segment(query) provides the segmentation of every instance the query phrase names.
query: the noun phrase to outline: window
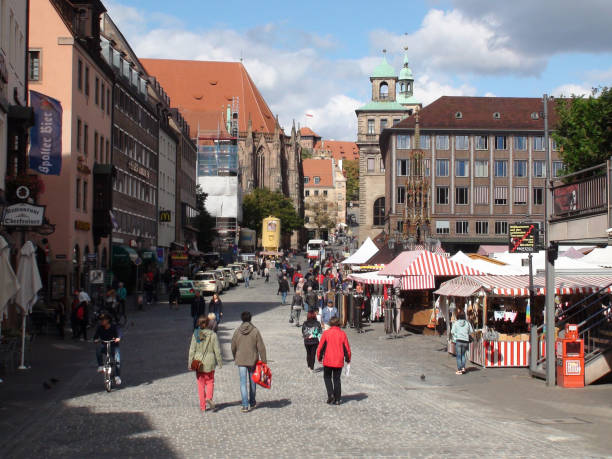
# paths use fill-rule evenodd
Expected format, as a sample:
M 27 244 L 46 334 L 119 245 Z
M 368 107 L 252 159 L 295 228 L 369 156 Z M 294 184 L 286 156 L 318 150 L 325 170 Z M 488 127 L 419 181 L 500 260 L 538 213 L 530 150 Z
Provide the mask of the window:
M 88 125 L 86 124 L 84 124 L 83 137 L 83 151 L 84 155 L 87 155 L 88 153 Z
M 445 177 L 449 176 L 449 160 L 447 159 L 437 159 L 436 162 L 436 176 L 441 177 Z
M 367 122 L 367 134 L 375 134 L 375 120 L 373 119 L 368 119 Z
M 506 177 L 507 175 L 507 160 L 495 160 L 495 177 Z
M 323 196 L 327 197 L 328 195 L 328 190 L 323 190 Z
M 515 136 L 514 139 L 514 149 L 517 150 L 527 150 L 527 137 L 525 136 Z
M 111 115 L 110 114 L 111 105 L 110 98 L 110 88 L 107 88 L 106 93 L 106 106 L 107 114 Z
M 85 213 L 87 210 L 87 203 L 88 187 L 88 183 L 87 181 L 83 181 L 83 197 L 82 208 Z
M 508 233 L 508 223 L 504 221 L 496 221 L 495 224 L 495 234 L 498 235 L 507 235 Z
M 544 189 L 540 187 L 533 189 L 533 204 L 536 205 L 543 205 L 544 203 Z
M 398 118 L 394 118 L 393 121 L 393 125 L 394 125 L 400 122 L 402 120 Z
M 320 177 L 318 176 L 314 176 L 313 180 L 314 184 L 319 184 L 320 182 Z
M 495 148 L 498 150 L 506 150 L 507 148 L 507 137 L 505 136 L 495 136 Z
M 98 77 L 96 75 L 95 79 L 94 92 L 94 103 L 97 105 L 99 105 L 99 96 L 100 82 Z
M 309 182 L 309 178 L 308 176 L 304 176 L 304 184 L 308 184 Z
M 389 93 L 389 88 L 387 83 L 386 82 L 382 82 L 379 87 L 379 97 L 381 100 L 385 100 L 388 99 Z
M 105 108 L 105 86 L 103 82 L 101 84 L 100 96 L 101 94 L 100 103 L 101 103 L 100 106 L 103 112 Z
M 424 170 L 424 175 L 427 177 L 429 177 L 431 173 L 431 160 L 429 159 L 425 159 L 423 160 Z
M 108 164 L 110 164 L 111 161 L 110 156 L 110 141 L 107 139 L 105 143 L 106 145 L 106 161 L 104 161 Z
M 468 177 L 469 175 L 469 164 L 468 160 L 456 160 L 455 169 L 455 173 L 456 177 Z
M 488 177 L 488 160 L 476 160 L 474 163 L 474 176 L 477 177 Z
M 382 132 L 387 126 L 387 119 L 381 119 L 380 122 L 380 132 Z
M 98 135 L 97 131 L 94 131 L 94 159 L 97 163 L 98 161 Z
M 373 158 L 367 158 L 367 171 L 370 172 L 374 172 L 375 170 L 375 159 Z
M 319 196 L 319 190 L 314 190 L 314 196 Z
M 28 77 L 30 81 L 40 81 L 40 50 L 31 50 L 28 52 L 29 64 L 29 73 Z
M 514 176 L 517 177 L 526 177 L 528 172 L 527 167 L 527 161 L 525 160 L 514 160 Z
M 557 151 L 559 150 L 558 145 L 555 139 L 553 138 L 551 138 L 552 148 L 553 151 Z
M 304 219 L 305 223 L 309 223 L 310 219 L 310 218 L 309 216 L 305 216 Z
M 456 234 L 467 234 L 468 232 L 469 225 L 468 221 L 456 221 Z
M 488 205 L 489 203 L 489 187 L 487 186 L 476 186 L 474 192 L 475 190 L 474 200 L 475 204 L 480 205 Z
M 514 187 L 514 204 L 517 205 L 523 205 L 527 204 L 528 194 L 528 188 L 526 187 Z
M 533 163 L 533 177 L 545 177 L 546 175 L 545 161 L 543 160 L 534 160 Z
M 385 199 L 386 198 L 382 197 L 377 199 L 374 203 L 373 210 L 373 226 L 380 226 L 384 225 L 385 213 Z
M 488 136 L 476 136 L 475 139 L 475 148 L 478 150 L 487 150 L 488 148 Z
M 397 148 L 400 149 L 410 149 L 410 136 L 408 135 L 397 135 Z
M 408 176 L 410 172 L 409 168 L 410 162 L 410 160 L 406 159 L 399 159 L 401 160 L 397 160 L 397 176 Z
M 419 147 L 420 148 L 425 149 L 429 149 L 430 147 L 430 136 L 421 134 L 420 136 Z
M 564 174 L 563 173 L 563 162 L 561 161 L 553 161 L 552 164 L 552 173 L 553 177 L 559 177 Z
M 488 222 L 486 221 L 477 221 L 476 224 L 476 234 L 488 234 L 489 230 Z
M 76 147 L 77 151 L 81 152 L 81 139 L 82 123 L 80 119 L 77 119 L 77 123 L 76 142 Z
M 381 172 L 385 172 L 385 166 L 384 161 L 381 157 L 380 162 L 380 170 Z
M 87 65 L 85 68 L 85 83 L 84 81 L 85 89 L 85 95 L 88 96 L 89 96 L 89 68 Z
M 468 150 L 469 146 L 469 137 L 465 135 L 459 135 L 455 137 L 455 146 L 456 150 Z
M 469 203 L 468 196 L 468 187 L 456 187 L 455 198 L 455 203 L 458 205 L 466 205 Z
M 81 199 L 81 179 L 77 178 L 76 181 L 76 194 L 75 198 L 76 208 L 79 209 L 80 209 Z
M 534 136 L 533 139 L 533 149 L 537 151 L 544 151 L 545 149 L 544 137 L 542 136 Z
M 77 71 L 77 82 L 78 90 L 82 91 L 83 87 L 83 63 L 81 59 L 78 60 Z
M 440 186 L 436 187 L 436 203 L 442 205 L 448 205 L 449 203 L 449 188 L 446 186 Z
M 398 187 L 397 188 L 397 197 L 396 202 L 399 204 L 405 204 L 406 192 L 406 190 L 404 186 L 400 186 Z
M 443 150 L 448 150 L 449 148 L 449 136 L 447 135 L 440 135 L 436 136 L 436 149 Z
M 495 187 L 494 192 L 494 201 L 495 205 L 507 205 L 508 193 L 508 187 Z
M 449 234 L 450 232 L 450 225 L 449 221 L 436 221 L 436 234 Z

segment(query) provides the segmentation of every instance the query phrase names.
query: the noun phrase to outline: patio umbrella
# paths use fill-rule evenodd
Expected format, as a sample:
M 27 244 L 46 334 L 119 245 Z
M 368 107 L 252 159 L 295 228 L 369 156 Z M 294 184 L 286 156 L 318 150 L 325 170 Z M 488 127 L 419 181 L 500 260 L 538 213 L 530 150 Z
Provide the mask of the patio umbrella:
M 22 328 L 22 343 L 20 369 L 25 369 L 24 361 L 25 355 L 25 339 L 26 317 L 31 311 L 38 298 L 38 293 L 42 288 L 42 284 L 35 256 L 36 252 L 36 248 L 31 241 L 27 241 L 20 251 L 17 278 L 21 287 L 15 296 L 15 303 L 19 305 L 23 311 Z
M 6 240 L 0 235 L 0 321 L 2 320 L 7 306 L 10 299 L 16 294 L 19 289 L 19 284 L 10 262 L 10 248 Z

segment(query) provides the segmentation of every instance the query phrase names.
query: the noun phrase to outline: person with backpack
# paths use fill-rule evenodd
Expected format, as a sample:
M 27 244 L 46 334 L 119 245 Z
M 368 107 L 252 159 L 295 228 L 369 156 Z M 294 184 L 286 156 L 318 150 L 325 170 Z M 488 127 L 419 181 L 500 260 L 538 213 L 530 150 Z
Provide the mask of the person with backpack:
M 321 337 L 317 350 L 317 359 L 324 365 L 324 380 L 328 397 L 327 404 L 341 405 L 341 375 L 345 360 L 349 365 L 351 361 L 351 351 L 347 336 L 344 331 L 339 328 L 340 321 L 337 317 L 333 317 L 329 322 L 330 328 L 324 331 Z
M 207 316 L 200 316 L 197 320 L 197 325 L 192 335 L 188 358 L 188 364 L 189 370 L 196 372 L 196 377 L 201 411 L 204 412 L 207 408 L 213 411 L 215 410 L 215 403 L 213 402 L 215 369 L 222 366 L 222 360 L 218 338 L 216 333 L 208 328 L 209 320 Z
M 313 373 L 317 349 L 322 332 L 322 328 L 320 323 L 317 319 L 317 312 L 311 309 L 307 314 L 307 319 L 302 326 L 302 334 L 307 356 L 307 365 L 311 373 Z
M 474 332 L 472 325 L 466 320 L 465 313 L 460 310 L 457 314 L 457 319 L 453 324 L 451 330 L 452 340 L 455 344 L 457 367 L 456 375 L 466 374 L 466 355 L 469 349 L 470 335 Z

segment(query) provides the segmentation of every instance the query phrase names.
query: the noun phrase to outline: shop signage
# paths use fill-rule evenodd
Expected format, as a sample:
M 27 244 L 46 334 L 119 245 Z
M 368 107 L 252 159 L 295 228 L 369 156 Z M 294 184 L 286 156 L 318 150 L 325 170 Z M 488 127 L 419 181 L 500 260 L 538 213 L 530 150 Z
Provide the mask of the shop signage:
M 89 231 L 91 227 L 91 224 L 88 222 L 83 221 L 75 220 L 74 225 L 75 229 L 83 231 Z
M 171 222 L 171 211 L 165 210 L 159 212 L 159 221 L 162 222 Z
M 61 170 L 62 152 L 62 107 L 59 101 L 44 95 L 35 91 L 30 91 L 30 103 L 34 113 L 34 125 L 30 132 L 30 136 L 29 167 L 39 173 L 47 175 L 60 175 Z
M 131 160 L 129 161 L 128 162 L 128 168 L 132 171 L 144 177 L 148 180 L 150 179 L 150 171 L 143 166 L 141 166 L 138 162 Z
M 4 226 L 42 226 L 44 218 L 45 206 L 41 206 L 24 203 L 19 203 L 8 206 L 4 209 L 2 221 Z
M 577 210 L 579 194 L 578 196 L 579 189 L 577 184 L 571 184 L 563 186 L 554 189 L 553 193 L 554 203 L 554 211 L 555 215 L 561 215 L 572 212 Z
M 89 275 L 89 279 L 91 284 L 101 285 L 104 284 L 104 271 L 102 270 L 90 270 Z
M 539 235 L 538 226 L 532 223 L 520 223 L 518 224 L 513 224 L 509 225 L 509 253 L 532 253 L 537 251 Z

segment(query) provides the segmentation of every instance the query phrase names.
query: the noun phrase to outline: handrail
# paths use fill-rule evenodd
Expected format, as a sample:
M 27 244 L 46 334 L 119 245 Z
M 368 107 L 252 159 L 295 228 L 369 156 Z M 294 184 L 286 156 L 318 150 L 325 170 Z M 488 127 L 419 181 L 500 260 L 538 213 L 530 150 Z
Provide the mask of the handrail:
M 560 314 L 564 315 L 565 317 L 557 322 L 560 324 L 563 324 L 568 323 L 570 318 L 578 314 L 584 310 L 582 307 L 580 310 L 575 311 L 571 314 L 567 315 L 568 311 L 574 308 L 573 306 L 564 311 L 560 311 Z M 592 302 L 588 303 L 585 307 L 587 308 L 594 305 L 595 304 L 600 301 L 601 301 L 601 298 L 595 298 Z M 608 293 L 604 294 L 607 295 L 611 295 Z
M 550 180 L 552 182 L 558 181 L 562 181 L 565 179 L 586 173 L 597 169 L 604 168 L 607 166 L 607 162 L 605 162 L 598 165 L 593 166 L 576 172 L 564 175 L 559 177 L 555 177 Z

